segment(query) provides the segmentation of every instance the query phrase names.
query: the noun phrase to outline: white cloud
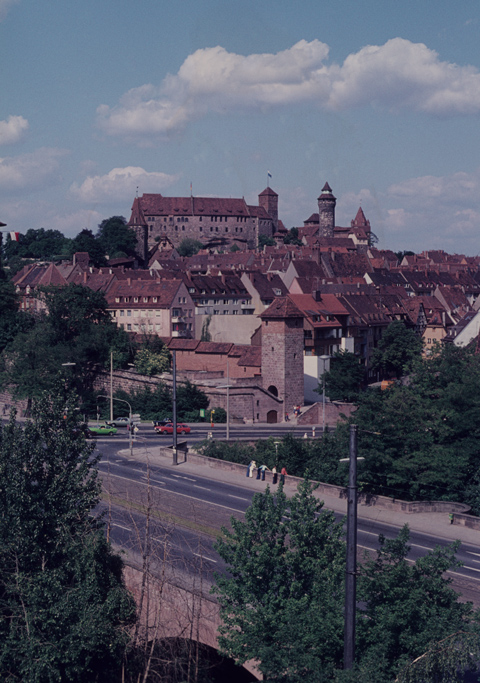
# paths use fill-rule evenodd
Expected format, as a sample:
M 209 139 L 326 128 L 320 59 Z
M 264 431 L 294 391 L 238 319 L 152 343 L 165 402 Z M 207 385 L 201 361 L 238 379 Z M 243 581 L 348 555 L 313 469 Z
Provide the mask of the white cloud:
M 29 127 L 28 121 L 21 116 L 9 116 L 7 120 L 0 121 L 0 145 L 14 144 L 22 139 Z
M 0 0 L 0 21 L 2 21 L 6 16 L 11 6 L 17 3 L 18 3 L 19 0 Z
M 379 248 L 402 249 L 410 249 L 417 252 L 429 249 L 443 249 L 452 253 L 464 253 L 468 255 L 478 254 L 478 227 L 480 223 L 480 168 L 471 173 L 458 172 L 448 176 L 426 176 L 408 179 L 390 186 L 386 192 L 376 195 L 367 190 L 363 190 L 356 195 L 341 196 L 337 203 L 338 214 L 343 216 L 340 224 L 347 224 L 348 215 L 353 216 L 360 202 L 367 218 L 371 221 L 372 230 L 380 239 Z
M 140 193 L 147 192 L 159 192 L 170 186 L 179 179 L 179 175 L 173 175 L 157 172 L 148 172 L 139 167 L 113 168 L 108 174 L 101 176 L 88 176 L 81 184 L 73 183 L 70 188 L 71 193 L 79 200 L 89 203 L 108 203 L 114 200 L 125 201 L 126 197 L 129 202 L 131 202 L 138 187 Z
M 68 153 L 68 151 L 54 148 L 39 148 L 32 153 L 11 157 L 0 158 L 0 192 L 9 193 L 37 191 L 60 182 L 60 159 Z
M 107 134 L 138 138 L 169 134 L 186 126 L 188 122 L 209 112 L 226 113 L 242 110 L 259 110 L 308 102 L 326 110 L 343 110 L 372 104 L 390 110 L 408 109 L 439 116 L 478 114 L 480 110 L 480 72 L 472 66 L 462 66 L 440 61 L 437 53 L 424 45 L 395 37 L 381 46 L 367 46 L 347 57 L 342 65 L 326 63 L 329 47 L 318 40 L 297 42 L 293 47 L 275 54 L 256 54 L 244 56 L 228 52 L 220 46 L 198 50 L 187 57 L 176 75 L 167 75 L 160 86 L 149 84 L 128 91 L 116 107 L 101 105 L 97 111 L 97 123 Z

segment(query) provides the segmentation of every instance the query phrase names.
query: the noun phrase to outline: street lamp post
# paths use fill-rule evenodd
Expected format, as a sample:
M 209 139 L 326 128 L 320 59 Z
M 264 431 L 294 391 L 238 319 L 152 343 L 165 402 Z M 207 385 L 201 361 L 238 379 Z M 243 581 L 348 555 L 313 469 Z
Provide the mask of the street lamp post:
M 356 605 L 356 566 L 357 544 L 357 461 L 365 459 L 358 456 L 358 448 L 357 444 L 358 426 L 352 423 L 350 431 L 349 458 L 340 459 L 340 462 L 349 462 L 349 480 L 347 490 L 347 536 L 346 559 L 344 633 L 344 669 L 350 669 L 354 666 L 355 654 L 355 627 Z
M 177 442 L 177 399 L 176 376 L 176 351 L 174 348 L 172 351 L 172 373 L 173 375 L 172 380 L 173 384 L 172 391 L 172 396 L 173 422 L 173 465 L 178 465 Z
M 325 377 L 326 361 L 330 359 L 330 355 L 321 355 L 320 358 L 323 362 L 322 381 L 322 399 L 323 411 L 322 430 L 322 434 L 325 434 Z

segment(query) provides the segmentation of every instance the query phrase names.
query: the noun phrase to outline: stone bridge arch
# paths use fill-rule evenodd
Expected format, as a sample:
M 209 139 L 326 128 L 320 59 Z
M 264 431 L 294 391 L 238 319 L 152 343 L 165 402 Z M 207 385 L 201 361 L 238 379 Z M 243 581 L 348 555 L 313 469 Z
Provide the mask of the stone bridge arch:
M 198 586 L 193 585 L 189 588 L 183 587 L 152 577 L 147 578 L 140 617 L 140 626 L 150 639 L 154 636 L 157 640 L 171 638 L 181 638 L 195 640 L 218 651 L 218 628 L 221 622 L 218 603 L 208 594 L 209 586 L 201 585 L 200 579 L 196 579 Z M 131 564 L 125 564 L 124 571 L 125 582 L 139 606 L 141 601 L 142 589 L 142 572 L 135 566 Z M 257 680 L 261 680 L 261 675 L 253 662 L 248 662 L 243 667 Z

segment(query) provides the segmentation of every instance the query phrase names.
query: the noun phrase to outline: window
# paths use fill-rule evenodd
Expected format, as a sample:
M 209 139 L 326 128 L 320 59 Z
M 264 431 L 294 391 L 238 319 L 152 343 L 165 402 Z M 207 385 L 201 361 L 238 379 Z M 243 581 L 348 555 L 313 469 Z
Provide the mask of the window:
M 132 328 L 131 324 L 127 324 L 127 330 L 131 330 Z
M 127 317 L 131 317 L 131 310 L 127 310 Z
M 116 297 L 115 300 L 116 303 L 119 303 L 120 301 L 120 297 Z
M 124 310 L 120 310 L 120 317 L 124 317 Z
M 138 303 L 139 300 L 138 297 L 134 297 L 134 302 L 137 303 Z

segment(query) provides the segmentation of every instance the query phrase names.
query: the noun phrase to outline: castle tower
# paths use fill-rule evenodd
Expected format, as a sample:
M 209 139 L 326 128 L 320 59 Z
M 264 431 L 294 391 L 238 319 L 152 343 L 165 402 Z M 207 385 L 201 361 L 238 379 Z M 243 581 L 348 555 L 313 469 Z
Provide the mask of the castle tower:
M 127 225 L 134 230 L 137 238 L 137 245 L 136 252 L 145 268 L 148 263 L 148 229 L 143 212 L 140 198 L 136 197 L 133 202 L 131 217 Z
M 320 196 L 318 197 L 319 219 L 319 228 L 318 233 L 319 237 L 334 237 L 336 199 L 332 192 L 332 191 L 327 181 L 322 189 Z
M 282 414 L 278 415 L 278 421 L 284 421 L 285 412 L 291 413 L 295 405 L 303 405 L 304 399 L 304 378 L 303 355 L 304 339 L 302 314 L 295 304 L 287 297 L 278 297 L 260 316 L 262 320 L 262 381 L 264 389 L 283 400 Z
M 273 232 L 276 232 L 278 225 L 278 194 L 269 187 L 268 186 L 265 190 L 258 195 L 259 205 L 261 207 L 265 210 L 272 219 L 274 226 Z

